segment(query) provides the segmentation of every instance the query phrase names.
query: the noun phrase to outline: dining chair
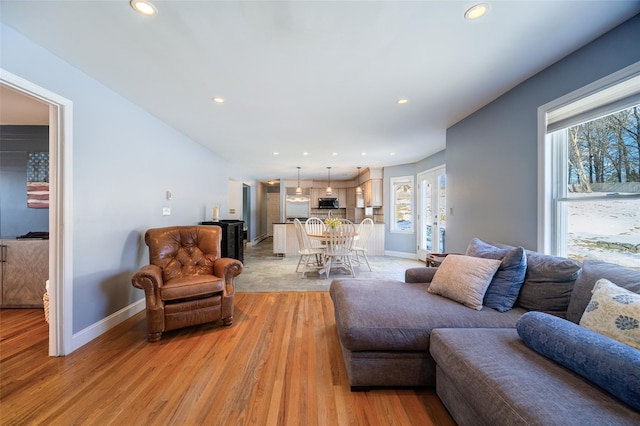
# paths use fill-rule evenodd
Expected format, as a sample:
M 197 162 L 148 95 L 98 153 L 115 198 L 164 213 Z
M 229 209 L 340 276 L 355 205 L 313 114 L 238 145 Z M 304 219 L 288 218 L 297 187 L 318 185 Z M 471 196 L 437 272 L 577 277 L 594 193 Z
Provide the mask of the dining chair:
M 297 217 L 294 221 L 295 228 L 298 241 L 300 257 L 296 268 L 296 272 L 299 272 L 299 268 L 301 264 L 303 265 L 302 278 L 304 278 L 307 270 L 307 267 L 315 256 L 315 262 L 317 267 L 321 267 L 324 260 L 324 247 L 314 247 L 308 236 L 305 228 Z
M 329 277 L 332 265 L 338 265 L 347 268 L 355 279 L 355 273 L 353 268 L 352 253 L 351 249 L 356 233 L 355 227 L 352 222 L 348 222 L 333 228 L 330 227 L 325 231 L 327 235 L 325 247 L 324 261 L 325 271 L 325 278 Z
M 357 232 L 358 238 L 353 240 L 353 245 L 351 249 L 355 255 L 354 263 L 361 264 L 360 255 L 362 255 L 370 271 L 372 270 L 367 257 L 367 252 L 366 245 L 370 235 L 372 233 L 374 226 L 374 221 L 370 218 L 366 218 L 359 224 Z
M 324 221 L 317 217 L 311 217 L 306 220 L 305 225 L 305 229 L 307 234 L 321 234 L 325 231 L 326 227 Z M 311 240 L 311 247 L 318 248 L 324 247 L 322 241 L 315 240 Z

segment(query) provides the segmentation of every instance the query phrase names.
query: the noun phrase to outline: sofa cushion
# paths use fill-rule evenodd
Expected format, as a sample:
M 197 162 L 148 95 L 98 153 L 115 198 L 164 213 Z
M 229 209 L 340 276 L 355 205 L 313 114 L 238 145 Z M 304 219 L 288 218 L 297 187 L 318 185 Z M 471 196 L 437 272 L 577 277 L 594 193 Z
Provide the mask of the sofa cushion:
M 527 250 L 527 270 L 524 283 L 519 294 L 516 305 L 531 311 L 542 311 L 564 317 L 568 307 L 572 290 L 581 268 L 580 262 L 570 259 L 543 254 Z
M 494 275 L 501 263 L 500 260 L 479 258 L 470 256 L 457 255 L 451 254 L 445 258 L 435 274 L 428 291 L 459 302 L 468 307 L 477 310 L 481 310 L 485 293 Z
M 640 295 L 620 287 L 605 279 L 599 279 L 593 290 L 593 295 L 580 321 L 580 325 L 640 350 Z
M 439 329 L 432 332 L 430 351 L 438 366 L 436 389 L 447 408 L 455 406 L 455 401 L 451 405 L 445 396 L 452 393 L 477 415 L 467 424 L 488 425 L 635 425 L 640 424 L 640 413 L 628 406 L 606 391 L 526 346 L 519 337 L 515 329 Z M 464 415 L 451 410 L 454 418 L 463 425 Z M 444 374 L 448 380 L 442 380 Z
M 488 307 L 504 312 L 512 308 L 516 301 L 522 285 L 523 285 L 527 264 L 524 248 L 520 247 L 508 249 L 496 247 L 477 238 L 473 238 L 467 249 L 466 254 L 470 256 L 501 260 L 501 263 L 490 284 L 485 294 L 483 304 Z
M 337 331 L 344 347 L 351 351 L 427 351 L 429 347 L 429 337 L 432 329 L 443 327 L 514 327 L 517 320 L 525 311 L 521 309 L 516 309 L 503 313 L 485 307 L 480 311 L 470 309 L 454 301 L 428 292 L 428 284 L 410 284 L 395 280 L 361 279 L 335 279 L 330 285 L 330 294 L 334 304 Z
M 587 305 L 590 300 L 592 295 L 591 291 L 599 279 L 604 278 L 614 283 L 619 286 L 636 293 L 640 293 L 640 270 L 636 270 L 609 263 L 598 261 L 589 260 L 584 262 L 579 278 L 576 280 L 567 312 L 567 319 L 575 323 L 579 322 Z
M 519 335 L 525 344 L 537 352 L 567 368 L 606 390 L 634 408 L 640 411 L 640 351 L 617 341 L 563 319 L 540 312 L 529 312 L 518 320 L 516 328 Z

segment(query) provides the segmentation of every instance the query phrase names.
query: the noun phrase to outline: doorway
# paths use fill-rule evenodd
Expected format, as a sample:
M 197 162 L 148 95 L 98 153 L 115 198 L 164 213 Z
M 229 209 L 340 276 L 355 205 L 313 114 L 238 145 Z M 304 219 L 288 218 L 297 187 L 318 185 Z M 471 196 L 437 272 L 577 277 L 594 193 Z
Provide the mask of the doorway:
M 418 244 L 418 259 L 425 259 L 429 253 L 445 253 L 446 213 L 446 182 L 445 165 L 422 173 L 418 174 L 418 186 L 419 194 L 418 201 L 419 205 Z
M 281 221 L 280 216 L 280 193 L 270 192 L 267 196 L 267 236 L 272 238 L 273 234 L 273 224 Z
M 49 122 L 49 269 L 49 356 L 65 356 L 73 350 L 71 342 L 72 332 L 72 272 L 73 268 L 71 252 L 72 236 L 71 201 L 72 105 L 71 101 L 0 68 L 0 85 L 14 90 L 27 99 L 31 98 L 47 105 L 49 110 L 48 118 Z

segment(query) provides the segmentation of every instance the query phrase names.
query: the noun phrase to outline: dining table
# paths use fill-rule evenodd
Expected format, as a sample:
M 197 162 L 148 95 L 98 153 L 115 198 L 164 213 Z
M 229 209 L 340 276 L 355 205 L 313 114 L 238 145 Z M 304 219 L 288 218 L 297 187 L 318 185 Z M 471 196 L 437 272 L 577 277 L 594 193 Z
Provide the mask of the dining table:
M 321 233 L 307 233 L 308 237 L 312 240 L 319 241 L 324 245 L 328 244 L 330 240 L 331 233 L 328 231 L 324 231 Z M 326 274 L 325 264 L 324 263 L 325 259 L 323 257 L 323 264 L 320 265 L 318 271 L 319 274 L 322 275 Z M 349 235 L 352 236 L 354 241 L 358 239 L 359 236 L 357 232 L 349 233 Z M 340 261 L 337 262 L 340 263 Z

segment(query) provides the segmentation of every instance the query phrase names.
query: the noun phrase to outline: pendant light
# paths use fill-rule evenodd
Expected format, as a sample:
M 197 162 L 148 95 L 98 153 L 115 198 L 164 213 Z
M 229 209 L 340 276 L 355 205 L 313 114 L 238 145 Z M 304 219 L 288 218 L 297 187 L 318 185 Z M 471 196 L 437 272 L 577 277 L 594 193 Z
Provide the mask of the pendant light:
M 297 167 L 298 171 L 298 182 L 297 187 L 295 191 L 296 196 L 297 195 L 301 195 L 302 193 L 302 189 L 300 185 L 300 171 L 301 167 L 299 166 Z
M 327 167 L 328 171 L 328 185 L 326 189 L 326 195 L 332 195 L 331 180 L 330 175 L 330 171 L 331 167 Z
M 362 194 L 363 191 L 361 186 L 360 183 L 360 171 L 361 167 L 359 166 L 356 168 L 358 169 L 357 178 L 358 184 L 356 188 L 356 193 L 358 194 Z

